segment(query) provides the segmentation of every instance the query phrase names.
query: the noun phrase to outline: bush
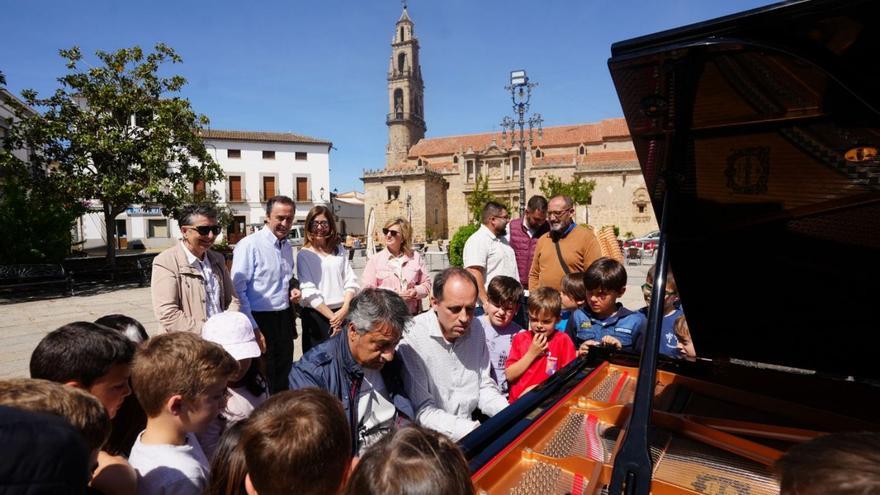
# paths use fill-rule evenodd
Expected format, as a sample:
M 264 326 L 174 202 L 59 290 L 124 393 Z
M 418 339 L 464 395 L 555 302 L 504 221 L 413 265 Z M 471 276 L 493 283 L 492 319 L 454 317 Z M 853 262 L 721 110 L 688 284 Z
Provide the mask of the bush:
M 448 255 L 450 266 L 463 267 L 463 258 L 462 258 L 464 246 L 468 238 L 479 229 L 479 224 L 470 224 L 460 227 L 450 241 L 448 249 Z

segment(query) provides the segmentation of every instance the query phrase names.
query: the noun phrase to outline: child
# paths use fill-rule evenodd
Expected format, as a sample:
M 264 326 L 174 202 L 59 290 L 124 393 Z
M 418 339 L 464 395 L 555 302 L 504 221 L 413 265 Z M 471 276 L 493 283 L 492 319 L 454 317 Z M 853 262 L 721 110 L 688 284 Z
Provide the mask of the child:
M 880 493 L 880 432 L 838 432 L 820 436 L 792 447 L 776 462 L 774 467 L 780 481 L 780 494 L 785 495 L 836 495 L 875 494 Z
M 558 322 L 562 304 L 559 292 L 552 288 L 542 287 L 532 292 L 529 297 L 528 306 L 530 331 L 517 334 L 514 338 L 506 367 L 507 380 L 511 383 L 509 400 L 511 404 L 525 392 L 544 381 L 547 377 L 566 365 L 575 358 L 575 350 L 571 340 L 564 334 L 556 331 L 555 327 Z
M 477 318 L 484 330 L 492 368 L 492 375 L 504 395 L 508 395 L 509 387 L 505 372 L 505 366 L 514 336 L 523 329 L 513 320 L 519 309 L 519 303 L 523 293 L 523 289 L 520 283 L 511 277 L 499 275 L 494 277 L 490 282 L 487 291 L 488 303 L 485 308 L 485 314 Z
M 572 312 L 583 306 L 586 302 L 586 288 L 584 284 L 584 272 L 568 273 L 563 277 L 560 292 L 562 304 L 562 309 L 560 322 L 556 326 L 557 331 L 565 332 L 567 324 Z
M 132 382 L 135 392 L 147 415 L 147 426 L 137 439 L 131 451 L 130 462 L 141 475 L 138 493 L 146 495 L 164 493 L 201 494 L 207 484 L 209 469 L 208 462 L 194 434 L 203 431 L 225 405 L 227 381 L 238 372 L 238 362 L 218 345 L 207 341 L 194 334 L 185 332 L 162 334 L 149 340 L 137 352 L 132 369 Z
M 245 480 L 247 469 L 243 448 L 240 439 L 247 420 L 243 420 L 230 425 L 222 434 L 215 450 L 210 466 L 211 477 L 204 495 L 240 495 L 245 493 Z
M 378 495 L 382 494 L 417 495 L 472 495 L 474 491 L 467 463 L 457 444 L 444 435 L 421 427 L 411 426 L 397 430 L 370 447 L 358 463 L 345 489 L 345 495 Z
M 677 357 L 692 360 L 696 358 L 695 348 L 692 340 L 687 321 L 683 314 L 676 319 L 674 326 L 674 330 L 677 343 L 677 347 L 678 353 Z
M 110 314 L 101 317 L 94 322 L 97 324 L 102 325 L 119 331 L 137 345 L 139 345 L 146 341 L 149 337 L 143 325 L 137 320 L 128 316 L 120 314 Z
M 131 392 L 129 381 L 132 360 L 135 352 L 135 345 L 127 338 L 117 331 L 95 323 L 81 321 L 67 324 L 47 334 L 39 343 L 31 355 L 29 366 L 31 377 L 43 379 L 82 389 L 96 397 L 104 406 L 111 420 L 115 417 L 125 399 Z M 132 489 L 136 480 L 136 473 L 123 457 L 102 450 L 98 456 L 98 467 L 91 481 L 91 486 L 102 493 L 125 493 Z
M 287 495 L 293 493 L 300 495 L 332 495 L 339 492 L 347 475 L 351 461 L 351 442 L 349 426 L 340 400 L 326 391 L 314 387 L 293 391 L 284 391 L 273 396 L 256 409 L 245 425 L 241 440 L 245 454 L 248 471 L 245 482 L 248 495 Z
M 680 306 L 675 277 L 671 270 L 667 270 L 665 293 L 663 304 L 663 318 L 661 330 L 659 353 L 672 358 L 680 358 L 685 357 L 678 351 L 678 342 L 675 335 L 674 327 L 676 320 L 684 314 Z M 653 289 L 655 266 L 650 267 L 646 277 L 646 283 L 642 285 L 643 295 L 648 306 L 639 311 L 647 318 L 647 313 Z M 636 347 L 640 352 L 643 345 L 640 334 Z
M 128 457 L 138 434 L 146 427 L 146 416 L 140 404 L 135 396 L 130 394 L 126 397 L 112 420 L 112 429 L 110 437 L 103 448 L 108 454 Z M 137 320 L 128 316 L 119 314 L 111 314 L 103 316 L 95 321 L 96 324 L 105 326 L 119 332 L 138 346 L 149 338 L 143 325 Z
M 624 266 L 616 260 L 608 257 L 602 257 L 593 262 L 584 274 L 584 282 L 587 292 L 587 302 L 584 307 L 575 311 L 569 321 L 566 332 L 578 348 L 578 355 L 588 353 L 588 346 L 610 346 L 618 349 L 633 350 L 646 323 L 646 318 L 640 313 L 631 311 L 616 301 L 625 293 L 627 276 Z
M 81 388 L 98 398 L 107 409 L 108 415 L 113 418 L 126 396 L 130 395 L 129 380 L 131 364 L 135 350 L 135 345 L 121 334 L 114 330 L 91 322 L 75 322 L 63 326 L 45 336 L 33 351 L 30 361 L 31 378 L 41 378 Z
M 196 435 L 207 458 L 212 458 L 218 441 L 223 432 L 228 426 L 249 416 L 257 406 L 264 402 L 269 396 L 265 380 L 259 372 L 258 366 L 253 360 L 259 358 L 261 354 L 251 322 L 243 313 L 227 311 L 213 315 L 204 324 L 202 331 L 202 338 L 220 345 L 234 358 L 238 361 L 239 371 L 230 379 L 227 390 L 228 399 L 225 407 L 212 421 L 205 431 Z
M 94 396 L 80 389 L 41 379 L 20 379 L 0 380 L 0 405 L 12 407 L 22 410 L 52 414 L 65 418 L 73 427 L 81 433 L 91 454 L 89 468 L 94 470 L 98 453 L 110 434 L 110 421 L 105 408 Z

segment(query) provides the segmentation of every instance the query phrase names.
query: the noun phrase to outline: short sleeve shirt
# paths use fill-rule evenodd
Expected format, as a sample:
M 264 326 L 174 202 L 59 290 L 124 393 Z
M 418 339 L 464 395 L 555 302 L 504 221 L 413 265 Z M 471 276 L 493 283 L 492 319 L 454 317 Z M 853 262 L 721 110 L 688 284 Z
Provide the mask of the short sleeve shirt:
M 463 264 L 465 268 L 475 266 L 483 268 L 485 272 L 484 284 L 487 288 L 489 283 L 495 276 L 502 275 L 512 277 L 519 282 L 519 274 L 514 251 L 505 237 L 495 235 L 485 225 L 481 225 L 479 229 L 466 241 L 463 252 Z
M 562 332 L 555 331 L 550 339 L 547 352 L 535 359 L 520 378 L 510 386 L 509 400 L 511 404 L 523 394 L 525 390 L 532 386 L 540 384 L 550 376 L 576 358 L 575 348 L 570 338 Z M 525 331 L 517 334 L 514 338 L 506 365 L 508 367 L 523 358 L 530 346 L 534 335 L 531 331 Z M 555 367 L 548 357 L 556 359 Z
M 503 394 L 508 394 L 509 390 L 509 385 L 506 378 L 505 369 L 506 363 L 509 356 L 514 336 L 521 332 L 522 328 L 517 324 L 513 322 L 502 328 L 497 328 L 492 325 L 487 314 L 476 319 L 484 329 L 493 375 Z

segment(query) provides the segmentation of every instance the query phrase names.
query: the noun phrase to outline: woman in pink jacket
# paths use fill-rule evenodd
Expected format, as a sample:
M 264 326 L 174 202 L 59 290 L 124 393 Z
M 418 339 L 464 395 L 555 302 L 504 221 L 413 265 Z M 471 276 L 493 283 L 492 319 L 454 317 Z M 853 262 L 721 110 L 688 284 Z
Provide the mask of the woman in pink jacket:
M 403 298 L 412 314 L 418 314 L 421 310 L 421 301 L 430 294 L 431 280 L 425 267 L 424 260 L 420 254 L 411 248 L 411 239 L 412 231 L 408 222 L 400 217 L 388 222 L 382 230 L 385 241 L 385 249 L 372 257 L 367 263 L 363 272 L 361 287 L 366 288 L 370 287 L 387 289 L 396 292 Z

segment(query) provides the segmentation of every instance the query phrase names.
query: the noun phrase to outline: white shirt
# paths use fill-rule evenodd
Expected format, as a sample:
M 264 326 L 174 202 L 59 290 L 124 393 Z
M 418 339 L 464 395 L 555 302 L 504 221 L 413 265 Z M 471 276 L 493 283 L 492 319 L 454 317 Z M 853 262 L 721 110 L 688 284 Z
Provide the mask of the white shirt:
M 360 450 L 358 455 L 362 455 L 366 448 L 378 441 L 386 434 L 392 431 L 396 414 L 396 408 L 390 400 L 380 371 L 371 369 L 364 369 L 364 374 L 358 397 L 358 435 L 360 439 Z
M 210 470 L 208 461 L 193 433 L 187 433 L 185 446 L 177 446 L 168 444 L 148 445 L 141 442 L 142 431 L 133 446 L 129 458 L 130 465 L 139 473 L 137 494 L 142 495 L 200 495 L 207 485 Z
M 486 415 L 493 416 L 508 405 L 497 384 L 491 376 L 489 356 L 483 329 L 476 319 L 472 321 L 467 333 L 450 343 L 444 338 L 435 311 L 428 311 L 413 318 L 396 350 L 405 364 L 404 385 L 413 406 L 417 423 L 442 433 L 457 441 L 478 426 L 479 422 L 471 420 L 471 414 L 478 407 Z
M 519 282 L 519 274 L 514 251 L 505 237 L 495 235 L 485 225 L 481 225 L 479 229 L 466 241 L 463 252 L 463 267 L 480 267 L 484 269 L 484 285 L 487 289 L 490 282 L 496 275 L 503 275 L 511 277 Z
M 340 246 L 335 254 L 331 255 L 318 252 L 310 248 L 303 248 L 297 253 L 296 267 L 302 295 L 302 305 L 317 309 L 322 302 L 332 309 L 337 308 L 343 304 L 346 291 L 357 292 L 359 288 L 358 279 L 348 260 L 345 249 Z
M 213 271 L 210 261 L 206 255 L 202 261 L 194 255 L 184 243 L 183 245 L 185 254 L 190 265 L 201 273 L 204 283 L 206 298 L 206 314 L 208 318 L 214 315 L 222 312 L 220 301 L 221 297 L 220 292 L 220 285 Z

